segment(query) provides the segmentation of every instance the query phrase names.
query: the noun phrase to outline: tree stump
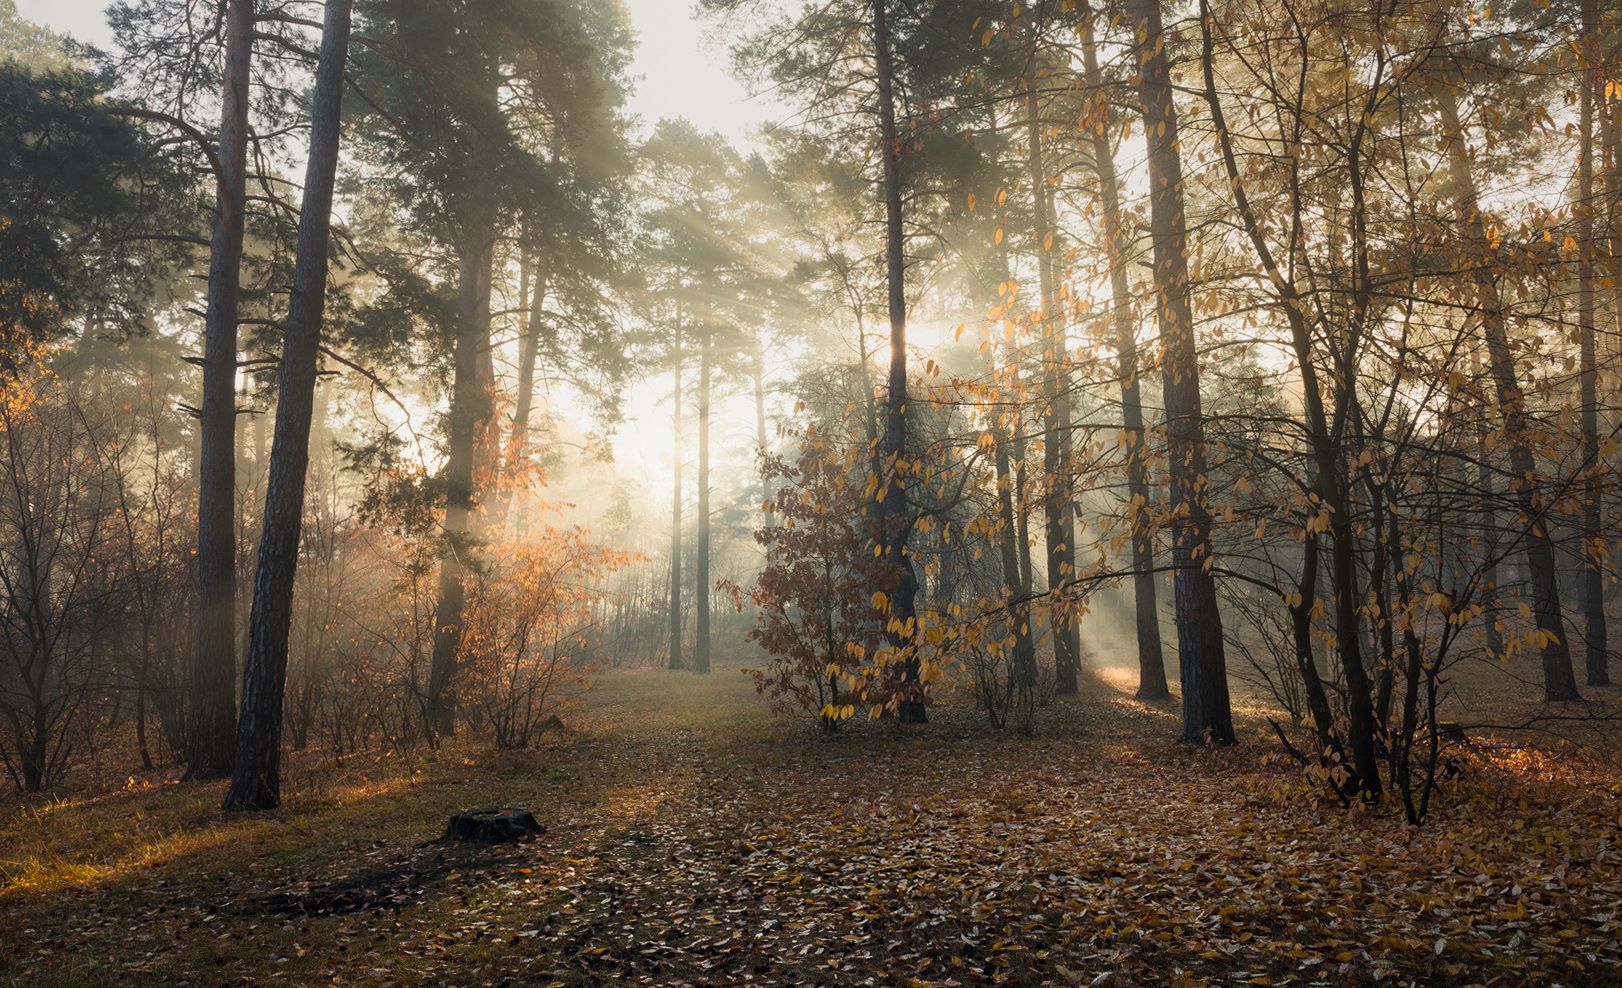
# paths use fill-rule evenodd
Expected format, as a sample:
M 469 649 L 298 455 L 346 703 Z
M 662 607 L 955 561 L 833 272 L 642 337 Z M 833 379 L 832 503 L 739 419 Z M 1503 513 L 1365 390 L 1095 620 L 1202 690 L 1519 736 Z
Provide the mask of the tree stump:
M 544 827 L 538 823 L 532 813 L 521 809 L 508 807 L 487 807 L 456 814 L 451 817 L 443 839 L 449 841 L 494 844 L 522 841 L 544 832 Z

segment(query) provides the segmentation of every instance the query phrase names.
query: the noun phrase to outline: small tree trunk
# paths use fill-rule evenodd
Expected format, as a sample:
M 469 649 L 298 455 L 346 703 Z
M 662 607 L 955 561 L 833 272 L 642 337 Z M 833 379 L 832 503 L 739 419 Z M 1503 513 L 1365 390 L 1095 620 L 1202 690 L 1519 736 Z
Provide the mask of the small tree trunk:
M 295 269 L 279 372 L 277 412 L 266 491 L 264 523 L 259 548 L 232 783 L 223 802 L 226 810 L 268 809 L 279 804 L 279 762 L 285 677 L 295 578 L 301 535 L 311 425 L 328 267 L 328 241 L 340 135 L 340 119 L 352 0 L 327 0 L 311 115 L 312 130 L 296 248 Z
M 1488 410 L 1484 407 L 1476 418 L 1477 460 L 1477 480 L 1482 518 L 1480 541 L 1483 547 L 1482 590 L 1482 618 L 1486 649 L 1491 660 L 1502 660 L 1505 655 L 1505 647 L 1498 624 L 1497 605 L 1499 577 L 1497 561 L 1498 554 L 1497 541 L 1499 534 L 1495 508 L 1494 475 L 1488 443 Z M 1471 381 L 1480 382 L 1483 374 L 1479 351 L 1472 347 L 1471 362 Z
M 212 780 L 230 774 L 235 717 L 236 569 L 236 400 L 238 307 L 245 221 L 246 156 L 249 126 L 250 72 L 254 18 L 254 0 L 230 0 L 224 9 L 225 78 L 221 101 L 215 224 L 211 243 L 203 363 L 203 383 L 199 430 L 199 489 L 197 543 L 197 598 L 195 645 L 189 676 L 191 698 L 187 777 Z
M 1018 529 L 1015 517 L 1015 482 L 1010 463 L 1007 430 L 1001 426 L 994 426 L 995 466 L 998 489 L 998 506 L 1004 531 L 999 543 L 1005 593 L 1011 602 L 1009 621 L 1014 631 L 1014 646 L 1012 674 L 1017 687 L 1029 688 L 1034 685 L 1036 674 L 1035 646 L 1030 625 L 1029 587 L 1022 575 L 1018 550 Z

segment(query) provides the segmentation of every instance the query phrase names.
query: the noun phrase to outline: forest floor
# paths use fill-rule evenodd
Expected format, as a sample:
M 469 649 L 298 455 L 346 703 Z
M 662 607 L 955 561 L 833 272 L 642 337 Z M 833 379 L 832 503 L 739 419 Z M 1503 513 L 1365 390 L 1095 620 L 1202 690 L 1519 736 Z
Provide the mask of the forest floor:
M 1132 701 L 1129 675 L 1104 672 L 1045 710 L 1035 739 L 990 731 L 968 702 L 944 703 L 926 727 L 873 722 L 825 740 L 807 718 L 775 718 L 733 666 L 702 678 L 680 673 L 608 671 L 569 730 L 528 751 L 450 750 L 408 761 L 295 755 L 284 809 L 262 815 L 222 816 L 220 787 L 132 777 L 120 790 L 11 806 L 0 830 L 0 983 L 85 986 L 103 984 L 626 984 L 1535 985 L 1622 985 L 1622 778 L 1602 759 L 1581 769 L 1516 744 L 1465 755 L 1424 828 L 1406 827 L 1397 809 L 1347 809 L 1323 798 L 1281 754 L 1254 707 L 1241 711 L 1246 743 L 1222 752 L 1175 745 L 1176 706 Z M 495 803 L 527 807 L 548 827 L 536 841 L 497 849 L 431 844 L 452 812 Z

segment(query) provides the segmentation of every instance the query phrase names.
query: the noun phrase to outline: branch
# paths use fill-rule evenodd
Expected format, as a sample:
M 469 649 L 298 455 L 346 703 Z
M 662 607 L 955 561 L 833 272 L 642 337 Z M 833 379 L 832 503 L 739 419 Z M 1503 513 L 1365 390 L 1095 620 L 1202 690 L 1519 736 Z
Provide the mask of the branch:
M 190 138 L 204 154 L 212 171 L 218 179 L 222 174 L 223 170 L 212 141 L 207 135 L 181 118 L 162 112 L 125 104 L 108 104 L 106 110 L 114 115 L 131 117 L 163 123 L 181 132 Z

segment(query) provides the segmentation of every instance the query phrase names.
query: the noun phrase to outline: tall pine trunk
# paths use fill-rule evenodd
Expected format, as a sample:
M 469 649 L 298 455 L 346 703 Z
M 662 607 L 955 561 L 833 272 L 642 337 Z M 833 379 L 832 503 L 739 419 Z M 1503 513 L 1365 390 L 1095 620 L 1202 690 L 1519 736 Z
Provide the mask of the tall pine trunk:
M 897 715 L 902 723 L 921 723 L 927 719 L 922 694 L 919 659 L 913 649 L 916 626 L 916 576 L 907 546 L 911 521 L 902 474 L 908 466 L 908 402 L 904 235 L 900 173 L 901 139 L 897 130 L 889 29 L 885 0 L 872 0 L 873 34 L 881 146 L 882 190 L 885 207 L 885 251 L 888 317 L 890 326 L 890 354 L 884 435 L 881 449 L 883 494 L 882 548 L 884 558 L 896 576 L 888 598 L 887 637 L 890 647 L 903 654 Z
M 482 371 L 483 352 L 489 341 L 489 308 L 492 255 L 491 238 L 460 247 L 457 333 L 454 345 L 454 373 L 448 429 L 448 455 L 445 469 L 446 501 L 444 532 L 447 544 L 441 559 L 427 702 L 428 729 L 440 736 L 454 734 L 457 708 L 454 679 L 457 670 L 466 595 L 464 581 L 472 560 L 472 517 L 475 505 L 474 469 L 482 427 L 491 414 L 491 402 Z
M 520 262 L 520 310 L 525 312 L 525 327 L 520 337 L 517 369 L 518 375 L 511 423 L 502 459 L 500 484 L 496 493 L 498 501 L 490 511 L 493 523 L 506 520 L 528 463 L 530 423 L 533 412 L 536 364 L 544 323 L 542 311 L 546 281 L 544 272 L 536 270 L 531 278 L 531 259 L 526 255 Z
M 1033 221 L 1032 237 L 1039 278 L 1042 334 L 1044 456 L 1043 503 L 1050 609 L 1050 627 L 1054 650 L 1057 693 L 1066 694 L 1078 691 L 1079 632 L 1059 590 L 1075 577 L 1071 442 L 1065 334 L 1060 312 L 1053 258 L 1056 238 L 1043 159 L 1037 97 L 1034 89 L 1035 47 L 1024 99 L 1028 140 L 1028 177 L 1032 185 Z
M 682 419 L 682 334 L 680 310 L 678 306 L 673 340 L 674 376 L 672 403 L 673 443 L 672 447 L 673 463 L 670 564 L 669 621 L 670 646 L 668 668 L 674 670 L 683 668 L 682 573 L 682 460 L 683 452 Z
M 235 726 L 235 646 L 237 633 L 236 516 L 236 392 L 240 275 L 245 223 L 246 159 L 249 126 L 250 74 L 254 20 L 254 0 L 229 0 L 224 10 L 225 76 L 221 99 L 215 222 L 210 250 L 199 432 L 199 489 L 197 539 L 197 601 L 194 650 L 189 675 L 191 703 L 187 777 L 197 779 L 218 779 L 230 775 Z
M 1622 99 L 1614 97 L 1601 101 L 1599 108 L 1601 140 L 1604 148 L 1604 168 L 1603 183 L 1605 206 L 1603 231 L 1607 241 L 1606 256 L 1609 291 L 1612 340 L 1613 348 L 1608 358 L 1613 367 L 1622 362 Z M 1616 379 L 1617 370 L 1612 369 L 1607 389 L 1607 434 L 1617 427 L 1617 406 L 1622 403 L 1622 382 Z M 1616 11 L 1608 21 L 1602 22 L 1601 35 L 1605 37 L 1622 36 L 1622 11 Z
M 1524 396 L 1516 375 L 1515 359 L 1509 345 L 1503 300 L 1488 264 L 1475 264 L 1475 277 L 1483 336 L 1503 422 L 1512 476 L 1512 485 L 1525 529 L 1526 553 L 1533 590 L 1533 614 L 1542 638 L 1541 652 L 1546 702 L 1579 699 L 1562 612 L 1555 555 L 1545 516 L 1548 506 L 1538 488 L 1535 457 L 1529 442 Z M 1432 87 L 1437 102 L 1454 192 L 1460 214 L 1479 250 L 1487 250 L 1490 243 L 1470 165 L 1454 89 L 1445 79 Z
M 1175 601 L 1183 707 L 1182 741 L 1196 744 L 1229 744 L 1235 741 L 1226 673 L 1224 645 L 1214 580 L 1210 514 L 1204 491 L 1207 470 L 1195 335 L 1190 298 L 1178 124 L 1158 0 L 1128 0 L 1128 15 L 1137 37 L 1139 85 L 1148 150 L 1148 172 L 1158 325 L 1163 347 L 1163 398 L 1166 422 Z
M 700 340 L 700 360 L 697 402 L 699 437 L 696 518 L 695 576 L 695 642 L 694 673 L 707 674 L 710 670 L 710 541 L 710 420 L 711 414 L 712 328 L 706 324 Z
M 312 129 L 296 246 L 295 268 L 279 371 L 277 412 L 266 488 L 264 520 L 258 555 L 232 781 L 223 806 L 228 810 L 267 809 L 279 804 L 279 760 L 285 678 L 296 572 L 299 551 L 328 264 L 328 241 L 340 135 L 340 119 L 352 0 L 327 0 L 311 113 Z
M 1583 67 L 1581 94 L 1578 199 L 1578 297 L 1581 360 L 1580 375 L 1581 426 L 1584 467 L 1588 474 L 1583 491 L 1583 532 L 1579 600 L 1585 623 L 1585 669 L 1588 686 L 1608 685 L 1607 629 L 1604 608 L 1604 565 L 1607 552 L 1601 514 L 1605 466 L 1599 455 L 1598 387 L 1594 261 L 1597 253 L 1594 228 L 1594 212 L 1597 207 L 1593 167 L 1596 101 L 1601 97 L 1605 70 L 1599 54 L 1600 34 L 1599 15 L 1596 0 L 1581 0 Z
M 761 341 L 757 338 L 752 356 L 752 374 L 756 421 L 758 453 L 763 456 L 769 452 L 769 439 L 766 422 L 763 347 Z M 769 482 L 763 472 L 761 478 L 762 517 L 763 525 L 767 530 L 775 527 L 774 514 L 770 506 L 771 493 L 769 489 Z
M 1082 21 L 1081 35 L 1085 80 L 1095 102 L 1097 117 L 1091 121 L 1093 157 L 1098 183 L 1111 288 L 1111 313 L 1121 379 L 1124 450 L 1126 455 L 1128 504 L 1127 513 L 1131 536 L 1136 635 L 1140 671 L 1137 699 L 1161 699 L 1169 696 L 1159 624 L 1152 535 L 1147 508 L 1150 496 L 1136 338 L 1127 268 L 1128 236 L 1121 217 L 1119 185 L 1110 135 L 1115 125 L 1097 60 L 1091 15 Z

